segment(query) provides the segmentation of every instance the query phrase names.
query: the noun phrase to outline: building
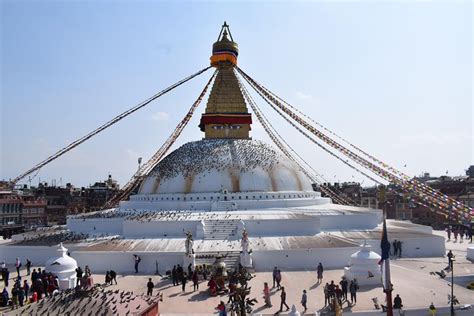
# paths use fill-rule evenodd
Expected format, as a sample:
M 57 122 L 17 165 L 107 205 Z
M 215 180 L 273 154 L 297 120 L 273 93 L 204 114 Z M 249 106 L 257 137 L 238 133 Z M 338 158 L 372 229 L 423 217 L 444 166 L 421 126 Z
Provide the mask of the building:
M 44 226 L 47 224 L 46 210 L 47 204 L 46 200 L 42 199 L 35 198 L 34 196 L 21 196 L 22 200 L 22 214 L 23 224 L 26 229 L 31 229 Z
M 10 190 L 2 190 L 0 193 L 0 234 L 4 237 L 8 237 L 12 234 L 20 232 L 24 229 L 22 217 L 22 200 L 19 195 L 14 192 Z

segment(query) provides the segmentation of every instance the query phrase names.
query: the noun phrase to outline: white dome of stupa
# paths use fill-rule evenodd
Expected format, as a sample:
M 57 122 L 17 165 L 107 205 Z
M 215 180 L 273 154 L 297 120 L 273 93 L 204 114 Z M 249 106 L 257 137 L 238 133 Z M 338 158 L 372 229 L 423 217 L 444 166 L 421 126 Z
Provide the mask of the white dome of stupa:
M 46 261 L 45 268 L 46 272 L 52 273 L 58 277 L 60 289 L 74 288 L 76 281 L 76 275 L 77 261 L 69 256 L 66 249 L 61 242 L 56 251 L 57 254 Z
M 163 159 L 150 173 L 141 186 L 138 194 L 189 193 L 218 192 L 225 190 L 232 192 L 313 191 L 309 180 L 295 163 L 287 158 L 270 146 L 262 142 L 248 139 L 204 139 L 200 141 L 186 143 Z

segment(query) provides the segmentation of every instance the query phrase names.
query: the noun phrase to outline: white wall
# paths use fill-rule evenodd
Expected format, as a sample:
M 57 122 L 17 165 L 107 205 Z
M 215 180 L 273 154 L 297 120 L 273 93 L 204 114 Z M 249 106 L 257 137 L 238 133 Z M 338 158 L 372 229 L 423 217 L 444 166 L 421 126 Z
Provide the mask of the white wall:
M 139 265 L 139 273 L 155 273 L 156 265 L 156 261 L 158 261 L 159 271 L 163 276 L 166 271 L 172 269 L 173 265 L 183 264 L 183 252 L 127 252 L 105 251 L 76 251 L 71 253 L 71 255 L 84 270 L 84 265 L 89 265 L 93 273 L 104 273 L 108 270 L 115 270 L 118 274 L 125 273 L 130 273 L 134 272 L 134 259 L 133 254 L 139 255 L 142 259 Z
M 292 250 L 270 251 L 254 251 L 252 254 L 253 261 L 256 271 L 270 271 L 276 266 L 282 270 L 316 269 L 319 262 L 321 262 L 325 268 L 342 268 L 346 266 L 352 254 L 359 250 L 359 247 L 347 247 L 345 248 L 327 248 L 305 249 Z
M 183 238 L 184 236 L 183 230 L 192 232 L 193 236 L 196 236 L 196 229 L 198 224 L 200 224 L 200 221 L 145 221 L 143 222 L 131 220 L 127 220 L 123 222 L 123 236 L 126 238 L 140 238 L 144 237 L 151 238 L 156 237 L 154 238 L 162 237 L 166 234 L 168 238 L 178 237 Z
M 371 212 L 363 213 L 358 213 L 354 214 L 348 212 L 348 215 L 320 215 L 321 227 L 321 231 L 331 231 L 350 230 L 371 229 L 376 227 L 379 223 L 379 217 L 375 214 Z
M 41 266 L 45 264 L 47 260 L 54 256 L 57 256 L 57 245 L 51 246 L 10 246 L 6 245 L 4 246 L 0 246 L 0 261 L 4 261 L 8 264 L 14 264 L 17 257 L 18 257 L 22 260 L 23 264 L 25 263 L 27 258 L 31 260 L 33 265 L 39 265 Z M 71 247 L 67 250 L 72 252 L 75 247 Z
M 95 234 L 102 233 L 107 233 L 113 235 L 121 235 L 122 233 L 123 218 L 89 218 L 91 219 L 67 218 L 67 226 L 70 231 L 78 233 L 91 233 Z
M 244 220 L 245 226 L 251 237 L 274 236 L 312 236 L 318 234 L 320 231 L 320 221 L 318 217 L 302 219 L 291 219 L 269 220 Z
M 446 254 L 445 243 L 444 237 L 433 235 L 428 237 L 416 238 L 396 238 L 402 242 L 402 257 L 442 257 Z M 367 240 L 367 243 L 373 246 L 371 250 L 379 254 L 380 254 L 380 240 Z M 390 244 L 394 240 L 390 239 Z M 393 247 L 391 247 L 391 252 L 393 252 Z

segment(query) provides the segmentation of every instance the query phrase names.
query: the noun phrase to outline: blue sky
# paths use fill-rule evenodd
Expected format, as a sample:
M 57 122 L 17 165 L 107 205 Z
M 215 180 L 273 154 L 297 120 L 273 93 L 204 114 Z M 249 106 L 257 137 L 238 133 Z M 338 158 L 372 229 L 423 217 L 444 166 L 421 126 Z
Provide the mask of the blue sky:
M 208 65 L 212 44 L 216 39 L 223 21 L 227 20 L 240 49 L 239 66 L 257 80 L 315 119 L 381 159 L 411 175 L 419 175 L 423 170 L 436 174 L 460 175 L 473 162 L 472 7 L 471 2 L 325 2 L 238 2 L 80 1 L 1 1 L 1 152 L 0 178 L 12 178 L 67 144 L 167 86 Z M 148 159 L 164 141 L 189 108 L 210 76 L 208 72 L 149 105 L 41 170 L 33 182 L 59 180 L 84 186 L 104 178 L 110 173 L 124 184 L 136 169 L 138 156 Z M 332 181 L 363 180 L 360 176 L 310 143 L 274 114 L 263 102 L 258 102 L 276 127 L 314 167 Z M 204 102 L 179 140 L 177 145 L 204 137 L 197 127 Z M 256 122 L 253 127 L 252 138 L 271 142 Z M 365 180 L 363 185 L 372 185 L 371 181 Z

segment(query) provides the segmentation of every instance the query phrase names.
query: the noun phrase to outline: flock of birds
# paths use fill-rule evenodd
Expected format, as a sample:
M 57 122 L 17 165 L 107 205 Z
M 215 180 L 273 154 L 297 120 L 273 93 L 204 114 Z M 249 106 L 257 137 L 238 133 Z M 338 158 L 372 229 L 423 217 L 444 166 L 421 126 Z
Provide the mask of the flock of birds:
M 188 210 L 149 210 L 127 209 L 117 209 L 113 211 L 97 212 L 90 214 L 83 214 L 75 216 L 80 219 L 111 218 L 123 218 L 127 220 L 131 220 L 143 222 L 155 220 L 167 221 L 205 220 L 229 219 L 233 217 L 237 219 L 238 215 L 233 214 L 229 211 L 224 212 L 224 216 L 222 213 L 200 212 Z
M 60 231 L 48 232 L 41 232 L 41 233 L 25 235 L 25 238 L 17 243 L 20 245 L 56 245 L 62 242 L 68 242 L 70 243 L 75 242 L 79 242 L 85 240 L 91 236 L 85 233 L 75 233 L 65 230 Z
M 240 172 L 247 172 L 259 167 L 267 171 L 273 169 L 281 160 L 285 160 L 285 158 L 268 145 L 260 141 L 240 139 L 208 139 L 199 141 L 186 143 L 163 159 L 152 171 L 150 175 L 154 176 L 161 180 L 175 177 L 181 174 L 184 178 L 216 170 L 221 171 L 238 166 Z
M 89 316 L 96 315 L 130 315 L 142 311 L 147 308 L 156 301 L 156 298 L 134 294 L 133 291 L 117 290 L 107 290 L 99 285 L 88 291 L 78 291 L 71 289 L 59 293 L 42 299 L 37 303 L 28 305 L 17 313 L 24 315 L 85 315 Z

